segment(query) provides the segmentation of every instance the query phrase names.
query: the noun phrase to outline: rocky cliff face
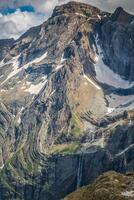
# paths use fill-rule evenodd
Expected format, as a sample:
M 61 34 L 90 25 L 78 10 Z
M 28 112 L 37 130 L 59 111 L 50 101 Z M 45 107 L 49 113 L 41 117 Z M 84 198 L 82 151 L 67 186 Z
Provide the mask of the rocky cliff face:
M 2 40 L 1 38 L 0 43 L 0 59 L 1 61 L 3 57 L 4 58 L 8 51 L 13 45 L 15 41 L 13 40 L 15 39 L 4 39 Z
M 120 172 L 134 171 L 134 138 L 133 134 L 134 130 L 134 122 L 133 124 L 134 113 L 133 109 L 134 103 L 134 96 L 133 67 L 131 62 L 126 66 L 126 59 L 130 61 L 133 57 L 132 50 L 130 54 L 130 45 L 126 46 L 125 51 L 121 45 L 120 38 L 124 41 L 128 38 L 133 40 L 133 16 L 128 14 L 120 8 L 115 11 L 112 15 L 86 4 L 72 2 L 54 9 L 53 16 L 41 25 L 31 29 L 18 39 L 10 49 L 6 55 L 2 55 L 2 60 L 0 64 L 0 148 L 0 199 L 43 200 L 57 200 L 62 198 L 69 193 L 80 187 L 93 181 L 97 176 L 106 171 L 113 170 Z M 126 39 L 126 31 L 130 31 L 131 39 L 128 34 Z
M 109 18 L 104 20 L 101 25 L 100 32 L 100 36 L 105 57 L 105 63 L 109 65 L 110 69 L 112 69 L 115 73 L 119 74 L 123 78 L 130 81 L 133 81 L 134 77 L 133 70 L 134 53 L 133 49 L 134 41 L 134 16 L 130 15 L 127 13 L 121 8 L 117 8 L 114 14 L 112 14 Z

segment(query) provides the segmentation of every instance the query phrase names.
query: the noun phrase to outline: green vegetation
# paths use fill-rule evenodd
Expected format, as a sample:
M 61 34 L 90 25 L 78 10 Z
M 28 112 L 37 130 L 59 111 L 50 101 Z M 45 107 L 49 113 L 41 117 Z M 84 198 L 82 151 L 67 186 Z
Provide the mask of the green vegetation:
M 123 194 L 128 191 L 133 191 L 133 186 L 134 174 L 130 174 L 126 175 L 119 174 L 115 172 L 107 172 L 99 177 L 94 183 L 88 186 L 83 187 L 79 189 L 66 197 L 64 200 L 133 200 L 134 198 L 134 194 L 131 196 L 124 196 Z
M 25 147 L 21 147 L 15 154 L 11 156 L 11 157 L 6 163 L 4 167 L 0 172 L 0 180 L 4 186 L 14 192 L 15 192 L 13 186 L 12 188 L 12 183 L 7 179 L 9 178 L 4 177 L 4 169 L 6 168 L 10 174 L 11 180 L 12 178 L 19 182 L 24 183 L 32 184 L 33 183 L 29 180 L 28 179 L 26 180 L 23 175 L 24 172 L 30 175 L 31 173 L 35 173 L 38 172 L 39 166 L 40 165 L 36 162 L 32 162 L 34 161 L 29 158 L 29 154 L 26 160 L 26 156 L 24 152 Z M 23 169 L 18 169 L 16 168 L 15 163 L 19 163 L 22 168 Z
M 80 123 L 81 123 L 77 115 L 74 113 L 72 116 L 71 120 L 70 121 L 70 134 L 75 137 L 78 138 L 80 136 L 81 132 Z
M 70 143 L 58 144 L 53 146 L 50 150 L 49 150 L 52 155 L 52 153 L 57 154 L 70 154 L 74 153 L 78 150 L 79 146 L 79 142 L 72 142 Z

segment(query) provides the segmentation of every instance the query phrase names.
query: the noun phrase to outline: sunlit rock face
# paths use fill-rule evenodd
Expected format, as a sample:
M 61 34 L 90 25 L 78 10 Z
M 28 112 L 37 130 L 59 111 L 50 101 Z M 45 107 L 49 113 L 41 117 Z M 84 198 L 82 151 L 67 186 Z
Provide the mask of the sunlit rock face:
M 103 12 L 96 8 L 85 4 L 72 2 L 55 8 L 52 16 L 40 26 L 32 28 L 11 44 L 5 45 L 8 50 L 0 53 L 1 58 L 0 67 L 0 181 L 0 199 L 5 200 L 12 200 L 16 199 L 23 200 L 44 200 L 59 200 L 78 188 L 91 182 L 102 173 L 110 170 L 114 170 L 119 172 L 134 171 L 134 138 L 133 134 L 134 130 L 134 125 L 133 121 L 134 115 L 134 108 L 133 51 L 134 44 L 133 27 L 133 16 L 119 8 L 112 14 Z

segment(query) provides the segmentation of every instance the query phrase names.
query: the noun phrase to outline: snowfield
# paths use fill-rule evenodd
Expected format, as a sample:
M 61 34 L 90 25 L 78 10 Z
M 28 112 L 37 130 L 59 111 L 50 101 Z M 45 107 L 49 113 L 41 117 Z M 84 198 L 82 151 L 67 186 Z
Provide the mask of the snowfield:
M 101 90 L 101 88 L 96 84 L 87 76 L 84 74 L 83 76 L 89 83 L 93 85 L 96 89 Z
M 111 93 L 110 95 L 106 95 L 106 98 L 109 103 L 109 106 L 112 107 L 117 107 L 122 105 L 122 106 L 129 103 L 130 102 L 134 101 L 134 95 L 122 96 Z
M 7 77 L 1 84 L 2 85 L 17 74 L 24 69 L 27 69 L 29 66 L 30 65 L 38 63 L 45 59 L 47 56 L 47 52 L 41 56 L 36 58 L 23 66 L 20 68 L 19 67 L 19 59 L 20 55 L 14 57 L 8 62 L 3 64 L 3 60 L 2 62 L 3 66 L 2 64 L 1 67 L 4 67 L 4 65 L 11 64 L 12 64 L 13 69 L 12 70 L 12 71 Z
M 121 88 L 125 89 L 130 88 L 133 86 L 134 86 L 134 81 L 133 83 L 129 83 L 129 82 L 121 78 L 121 76 L 113 72 L 108 66 L 104 64 L 103 60 L 103 56 L 102 51 L 100 47 L 97 43 L 97 39 L 96 38 L 96 43 L 98 50 L 98 55 L 96 55 L 95 59 L 95 63 L 94 65 L 96 74 L 96 78 L 99 82 L 104 83 L 108 85 L 112 86 L 116 88 Z
M 47 79 L 35 85 L 33 84 L 31 84 L 29 88 L 25 89 L 25 92 L 29 92 L 31 94 L 37 95 L 42 89 L 46 84 L 47 83 Z

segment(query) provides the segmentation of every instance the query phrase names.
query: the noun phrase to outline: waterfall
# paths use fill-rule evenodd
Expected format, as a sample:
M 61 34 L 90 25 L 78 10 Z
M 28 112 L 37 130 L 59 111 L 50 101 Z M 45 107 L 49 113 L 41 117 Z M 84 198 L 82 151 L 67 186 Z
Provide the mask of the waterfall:
M 77 177 L 77 188 L 76 186 L 77 190 L 81 185 L 82 180 L 82 176 L 83 162 L 83 154 L 80 154 L 79 157 L 78 164 Z

